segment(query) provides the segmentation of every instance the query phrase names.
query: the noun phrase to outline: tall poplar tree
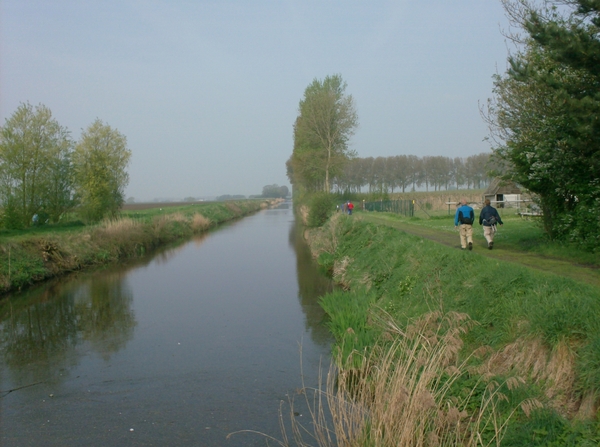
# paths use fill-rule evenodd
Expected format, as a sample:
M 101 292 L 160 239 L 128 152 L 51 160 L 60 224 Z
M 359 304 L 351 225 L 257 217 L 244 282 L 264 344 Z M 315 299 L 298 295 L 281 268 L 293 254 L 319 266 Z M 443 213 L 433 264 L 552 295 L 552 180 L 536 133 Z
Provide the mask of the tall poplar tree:
M 291 161 L 294 183 L 302 184 L 307 190 L 314 190 L 321 189 L 327 192 L 331 191 L 331 179 L 342 171 L 343 166 L 354 154 L 348 147 L 349 140 L 358 125 L 358 117 L 352 96 L 345 93 L 347 85 L 342 79 L 341 75 L 333 75 L 321 80 L 315 79 L 305 90 L 303 99 L 299 102 L 299 113 L 294 126 L 294 147 Z

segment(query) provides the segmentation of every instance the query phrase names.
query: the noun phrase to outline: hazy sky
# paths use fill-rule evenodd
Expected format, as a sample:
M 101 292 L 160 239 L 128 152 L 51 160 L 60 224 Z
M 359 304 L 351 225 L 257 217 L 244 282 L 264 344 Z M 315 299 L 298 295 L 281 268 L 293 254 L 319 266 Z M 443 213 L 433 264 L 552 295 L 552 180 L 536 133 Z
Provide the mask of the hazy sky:
M 492 94 L 492 74 L 505 71 L 508 49 L 500 30 L 508 28 L 500 0 L 209 0 L 1 0 L 0 5 L 0 121 L 2 125 L 22 102 L 47 105 L 60 123 L 70 129 L 75 140 L 97 117 L 125 134 L 132 156 L 127 196 L 142 200 L 236 194 L 260 194 L 265 184 L 289 185 L 284 166 L 294 147 L 292 128 L 304 90 L 313 79 L 340 73 L 355 100 L 360 123 L 351 145 L 361 157 L 406 154 L 463 157 L 489 150 L 486 128 L 478 109 Z

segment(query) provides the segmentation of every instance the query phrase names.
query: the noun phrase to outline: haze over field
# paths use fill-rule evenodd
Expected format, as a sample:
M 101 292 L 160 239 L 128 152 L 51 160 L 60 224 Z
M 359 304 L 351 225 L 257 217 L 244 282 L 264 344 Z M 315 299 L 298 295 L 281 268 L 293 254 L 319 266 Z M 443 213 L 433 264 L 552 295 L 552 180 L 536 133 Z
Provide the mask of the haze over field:
M 350 146 L 362 157 L 404 154 L 464 157 L 489 150 L 486 127 L 477 107 L 491 96 L 493 73 L 504 71 L 508 49 L 500 30 L 508 26 L 500 1 L 465 0 L 420 2 L 415 0 L 371 1 L 213 1 L 55 0 L 5 0 L 0 3 L 0 120 L 2 124 L 22 102 L 47 105 L 61 124 L 69 128 L 75 138 L 98 117 L 127 136 L 132 155 L 127 195 L 143 201 L 158 197 L 214 196 L 224 194 L 260 194 L 266 184 L 289 185 L 284 166 L 293 149 L 292 128 L 305 87 L 314 79 L 340 73 L 355 100 L 360 124 Z

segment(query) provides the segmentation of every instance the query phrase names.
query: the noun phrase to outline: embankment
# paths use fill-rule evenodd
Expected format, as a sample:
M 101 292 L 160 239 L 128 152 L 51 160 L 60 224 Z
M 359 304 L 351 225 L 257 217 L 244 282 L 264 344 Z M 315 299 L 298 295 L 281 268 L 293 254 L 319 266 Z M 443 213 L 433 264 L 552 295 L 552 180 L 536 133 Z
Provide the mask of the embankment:
M 305 235 L 319 264 L 330 273 L 342 289 L 322 297 L 321 303 L 330 318 L 329 325 L 344 360 L 355 352 L 364 352 L 384 340 L 389 340 L 423 316 L 432 312 L 466 314 L 476 324 L 462 337 L 464 342 L 454 365 L 465 363 L 467 370 L 457 382 L 459 389 L 475 386 L 469 395 L 480 393 L 478 386 L 486 390 L 492 385 L 509 384 L 501 389 L 508 405 L 498 410 L 512 415 L 502 445 L 561 445 L 562 436 L 573 435 L 573 439 L 596 440 L 600 431 L 596 423 L 600 385 L 600 289 L 591 285 L 442 245 L 392 228 L 363 221 L 360 217 L 336 214 L 323 227 L 306 231 Z M 422 335 L 428 344 L 436 342 L 436 333 Z M 401 330 L 394 332 L 384 322 L 388 319 Z
M 68 231 L 46 229 L 41 233 L 31 232 L 8 238 L 4 237 L 0 244 L 0 296 L 7 293 L 47 279 L 75 271 L 104 264 L 112 263 L 143 256 L 160 246 L 187 238 L 224 222 L 232 220 L 275 204 L 277 200 L 256 201 L 219 202 L 182 206 L 175 208 L 158 208 L 137 212 L 124 212 L 121 218 L 104 221 L 97 225 L 74 228 Z

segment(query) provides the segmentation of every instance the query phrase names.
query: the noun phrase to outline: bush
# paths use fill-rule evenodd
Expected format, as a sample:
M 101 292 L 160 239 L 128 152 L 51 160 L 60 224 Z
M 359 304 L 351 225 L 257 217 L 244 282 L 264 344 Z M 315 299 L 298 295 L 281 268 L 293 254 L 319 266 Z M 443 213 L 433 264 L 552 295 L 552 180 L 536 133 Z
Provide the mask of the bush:
M 313 227 L 320 227 L 326 222 L 333 213 L 335 207 L 334 202 L 334 196 L 325 192 L 314 194 L 309 200 L 309 205 L 308 226 Z

